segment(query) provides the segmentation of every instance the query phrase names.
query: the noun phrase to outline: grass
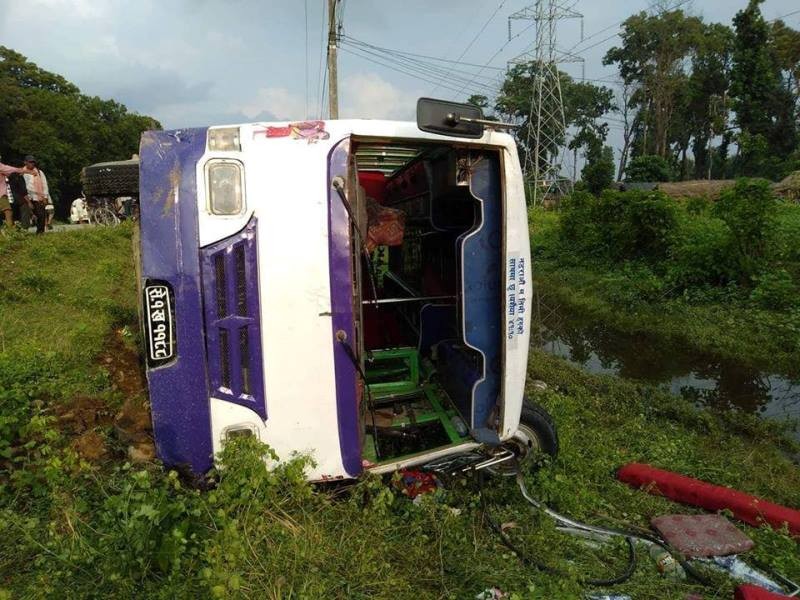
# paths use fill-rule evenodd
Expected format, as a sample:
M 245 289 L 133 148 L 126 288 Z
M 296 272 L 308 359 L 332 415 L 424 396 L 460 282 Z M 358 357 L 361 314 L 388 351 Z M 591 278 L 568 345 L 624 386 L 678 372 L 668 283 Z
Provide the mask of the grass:
M 186 485 L 177 474 L 152 463 L 134 465 L 126 461 L 108 426 L 94 428 L 113 450 L 108 458 L 91 463 L 77 453 L 54 408 L 87 394 L 114 409 L 122 402 L 101 356 L 110 335 L 136 330 L 129 230 L 123 227 L 17 238 L 0 247 L 3 258 L 14 262 L 3 278 L 1 314 L 31 313 L 41 319 L 4 324 L 5 347 L 0 355 L 4 384 L 0 390 L 0 487 L 0 598 L 146 597 L 151 598 L 471 598 L 487 587 L 497 586 L 517 599 L 572 599 L 599 588 L 579 582 L 583 576 L 603 577 L 625 566 L 622 547 L 593 550 L 555 531 L 551 522 L 528 509 L 511 480 L 491 480 L 485 488 L 492 512 L 523 550 L 559 571 L 559 575 L 545 574 L 521 563 L 488 530 L 474 483 L 466 480 L 413 503 L 382 479 L 370 477 L 345 488 L 313 487 L 302 479 L 303 458 L 294 458 L 269 473 L 260 458 L 266 450 L 246 438 L 228 446 L 212 490 L 200 491 Z M 615 481 L 613 471 L 628 461 L 643 461 L 794 505 L 800 497 L 800 471 L 786 456 L 798 449 L 758 419 L 702 412 L 663 392 L 611 377 L 590 376 L 551 356 L 531 353 L 528 392 L 555 416 L 563 448 L 558 460 L 527 476 L 530 490 L 557 509 L 593 523 L 646 527 L 652 515 L 692 510 L 627 487 Z M 690 590 L 720 598 L 732 597 L 730 581 L 715 577 L 712 590 L 660 578 L 643 550 L 634 578 L 613 590 L 640 599 L 684 598 Z M 741 526 L 758 543 L 754 554 L 787 576 L 800 579 L 800 546 L 781 532 Z M 534 378 L 549 384 L 544 392 L 534 392 Z
M 535 266 L 534 278 L 540 293 L 551 303 L 563 307 L 569 312 L 602 322 L 621 332 L 659 338 L 672 345 L 678 344 L 703 353 L 734 361 L 751 368 L 794 376 L 800 375 L 800 305 L 787 310 L 767 310 L 749 300 L 747 291 L 735 286 L 719 288 L 700 287 L 676 293 L 648 266 L 632 261 L 614 264 L 575 255 L 561 244 L 559 238 L 559 213 L 532 209 L 530 216 Z M 776 221 L 772 253 L 780 259 L 777 266 L 787 269 L 800 282 L 800 259 L 796 253 L 800 243 L 800 206 L 781 205 Z M 681 211 L 683 231 L 691 228 L 691 216 Z

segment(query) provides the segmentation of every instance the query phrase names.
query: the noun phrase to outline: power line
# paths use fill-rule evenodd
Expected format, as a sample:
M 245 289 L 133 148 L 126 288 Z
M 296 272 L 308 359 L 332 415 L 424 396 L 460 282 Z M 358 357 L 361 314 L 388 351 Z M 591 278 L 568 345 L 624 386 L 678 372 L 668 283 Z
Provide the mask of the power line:
M 619 36 L 619 32 L 615 32 L 615 33 L 603 39 L 596 43 L 582 49 L 578 52 L 575 53 L 578 55 L 582 55 L 587 51 L 600 45 L 614 38 Z
M 387 54 L 386 59 L 395 61 L 406 64 L 420 66 L 442 74 L 446 76 L 453 74 L 461 74 L 465 76 L 471 76 L 474 72 L 452 67 L 446 67 L 428 62 L 419 59 L 401 52 L 378 47 L 355 39 L 347 36 L 343 36 L 343 43 L 349 43 L 359 47 L 363 51 L 373 54 L 376 52 L 380 55 Z M 494 78 L 486 76 L 481 79 L 493 82 Z M 465 63 L 457 63 L 456 64 L 462 65 Z
M 318 118 L 322 119 L 322 97 L 324 94 L 324 83 L 322 83 L 323 77 L 323 65 L 325 62 L 325 44 L 326 22 L 326 9 L 325 4 L 323 1 L 321 11 L 322 19 L 321 26 L 320 49 L 320 53 L 317 84 L 317 96 L 320 104 L 318 114 Z
M 342 43 L 342 47 L 348 47 L 351 51 L 359 51 L 361 55 L 366 54 L 381 60 L 386 61 L 403 68 L 433 79 L 434 83 L 438 79 L 447 81 L 452 84 L 459 85 L 465 82 L 470 75 L 470 73 L 454 69 L 445 69 L 437 65 L 403 57 L 396 57 L 373 51 L 367 47 L 360 45 L 355 45 L 345 40 Z M 487 91 L 494 92 L 498 87 L 494 80 L 488 79 L 490 83 L 482 82 L 475 82 L 474 85 Z
M 305 39 L 305 114 L 304 118 L 308 120 L 309 96 L 309 39 L 308 16 L 308 0 L 304 0 Z
M 485 30 L 490 23 L 494 18 L 505 3 L 505 0 L 502 0 L 478 32 L 472 39 L 456 60 L 460 61 L 474 44 L 475 42 Z M 435 90 L 439 87 L 438 84 L 429 92 L 429 95 L 432 95 Z
M 774 22 L 796 14 L 800 14 L 800 9 L 788 13 L 777 17 L 776 17 L 767 22 Z
M 600 34 L 605 32 L 612 28 L 617 27 L 623 23 L 625 19 L 623 19 L 605 28 L 600 30 L 589 36 L 585 37 L 570 48 L 567 52 L 570 52 L 587 41 L 595 37 Z
M 567 52 L 572 52 L 573 50 L 587 41 L 612 28 L 622 25 L 629 17 L 618 21 L 604 28 L 585 38 L 570 48 Z M 604 39 L 577 52 L 579 55 L 619 35 L 616 31 L 614 34 Z M 680 0 L 677 4 L 656 14 L 663 14 L 670 11 L 677 10 L 692 0 Z
M 319 111 L 320 119 L 322 119 L 324 114 L 324 106 L 325 100 L 327 93 L 327 85 L 326 87 L 328 71 L 327 64 L 323 75 L 322 84 L 322 93 L 320 97 L 320 107 Z
M 343 45 L 349 44 L 358 46 L 358 50 L 367 53 L 376 58 L 391 62 L 412 70 L 418 70 L 431 77 L 438 77 L 444 74 L 451 83 L 462 87 L 464 82 L 475 83 L 485 91 L 496 93 L 502 88 L 502 82 L 495 77 L 481 76 L 474 77 L 478 74 L 468 70 L 451 68 L 446 70 L 430 61 L 467 67 L 486 68 L 500 72 L 506 72 L 505 68 L 489 66 L 438 57 L 430 55 L 409 52 L 378 46 L 348 35 L 342 35 L 340 40 Z M 619 85 L 623 83 L 621 79 L 599 78 L 582 78 L 584 81 Z
M 436 75 L 427 74 L 418 70 L 417 71 L 411 70 L 411 67 L 405 67 L 401 64 L 389 62 L 383 62 L 379 59 L 387 60 L 382 57 L 372 57 L 368 55 L 362 54 L 363 50 L 360 50 L 348 45 L 342 45 L 341 50 L 348 53 L 384 67 L 432 84 L 437 84 L 436 80 L 431 78 Z M 452 91 L 459 91 L 452 85 L 458 85 L 458 83 L 450 85 L 443 83 L 439 86 Z
M 348 35 L 343 35 L 342 39 L 355 43 L 359 43 L 374 49 L 393 54 L 426 59 L 435 61 L 467 66 L 494 69 L 492 70 L 504 71 L 506 68 L 498 67 L 487 67 L 483 65 L 456 60 L 437 57 L 430 55 L 421 54 L 382 47 L 361 40 Z
M 519 37 L 524 33 L 533 27 L 534 27 L 535 23 L 532 23 L 526 27 L 518 33 L 508 39 L 492 56 L 479 70 L 476 76 L 480 74 L 484 69 L 489 68 L 489 64 L 511 43 L 511 41 Z M 466 87 L 472 83 L 471 81 L 460 89 L 460 90 L 456 93 L 460 95 Z

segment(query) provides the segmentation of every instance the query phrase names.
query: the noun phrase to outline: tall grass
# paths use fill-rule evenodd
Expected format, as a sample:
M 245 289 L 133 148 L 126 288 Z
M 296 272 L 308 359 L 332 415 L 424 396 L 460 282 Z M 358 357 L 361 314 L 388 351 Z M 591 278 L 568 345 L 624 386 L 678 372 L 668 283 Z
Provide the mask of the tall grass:
M 616 546 L 595 550 L 556 531 L 551 522 L 523 503 L 512 480 L 492 479 L 484 487 L 494 515 L 522 549 L 562 573 L 558 577 L 527 566 L 505 548 L 487 528 L 475 483 L 466 479 L 413 502 L 397 491 L 397 481 L 368 477 L 349 486 L 316 487 L 303 478 L 304 457 L 285 457 L 276 470 L 268 471 L 262 459 L 270 449 L 246 438 L 226 446 L 220 470 L 209 475 L 203 492 L 156 463 L 130 464 L 115 439 L 112 426 L 98 425 L 95 432 L 113 449 L 107 459 L 91 462 L 80 456 L 53 406 L 69 407 L 78 393 L 108 404 L 111 410 L 119 401 L 104 363 L 96 360 L 110 334 L 136 330 L 128 229 L 122 228 L 24 238 L 3 249 L 12 265 L 3 281 L 0 315 L 26 310 L 41 316 L 37 323 L 16 319 L 4 325 L 6 341 L 0 374 L 0 598 L 454 598 L 471 598 L 486 588 L 498 586 L 517 599 L 582 598 L 585 576 L 605 576 L 624 567 L 624 550 Z M 616 483 L 612 470 L 630 460 L 650 462 L 793 505 L 800 496 L 800 472 L 784 455 L 793 447 L 766 424 L 700 412 L 670 395 L 615 379 L 585 375 L 544 354 L 532 353 L 529 376 L 549 383 L 547 391 L 527 391 L 552 412 L 560 429 L 562 453 L 556 461 L 526 475 L 533 493 L 561 510 L 592 522 L 647 526 L 651 516 L 687 509 Z M 681 598 L 698 587 L 660 578 L 645 556 L 631 580 L 617 589 L 639 599 Z M 745 528 L 757 541 L 759 558 L 800 580 L 798 543 L 780 532 Z M 710 596 L 731 597 L 731 583 L 717 576 Z

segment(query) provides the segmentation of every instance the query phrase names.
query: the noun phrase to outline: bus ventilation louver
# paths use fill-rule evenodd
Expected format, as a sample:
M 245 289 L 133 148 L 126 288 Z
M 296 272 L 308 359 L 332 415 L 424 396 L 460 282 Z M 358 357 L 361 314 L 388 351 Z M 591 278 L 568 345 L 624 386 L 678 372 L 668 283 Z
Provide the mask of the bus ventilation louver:
M 266 404 L 264 395 L 259 310 L 256 232 L 256 219 L 252 219 L 244 229 L 232 237 L 202 249 L 201 253 L 208 367 L 212 395 L 250 408 L 266 420 Z

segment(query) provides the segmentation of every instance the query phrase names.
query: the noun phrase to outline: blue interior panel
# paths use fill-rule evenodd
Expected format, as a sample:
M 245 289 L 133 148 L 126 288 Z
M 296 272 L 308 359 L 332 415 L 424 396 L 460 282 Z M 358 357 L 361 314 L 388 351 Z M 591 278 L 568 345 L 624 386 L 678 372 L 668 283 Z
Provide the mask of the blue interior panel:
M 443 340 L 457 338 L 458 333 L 455 324 L 457 310 L 455 304 L 426 304 L 420 309 L 419 330 L 419 351 L 422 356 L 430 356 L 431 348 Z
M 502 257 L 502 198 L 500 180 L 499 157 L 493 153 L 484 153 L 473 165 L 471 191 L 479 200 L 482 211 L 482 217 L 477 228 L 463 235 L 460 240 L 462 256 L 464 338 L 468 346 L 481 355 L 482 378 L 475 384 L 472 396 L 472 415 L 463 415 L 469 419 L 473 430 L 495 429 L 492 416 L 500 395 L 502 360 L 502 295 L 501 291 Z

